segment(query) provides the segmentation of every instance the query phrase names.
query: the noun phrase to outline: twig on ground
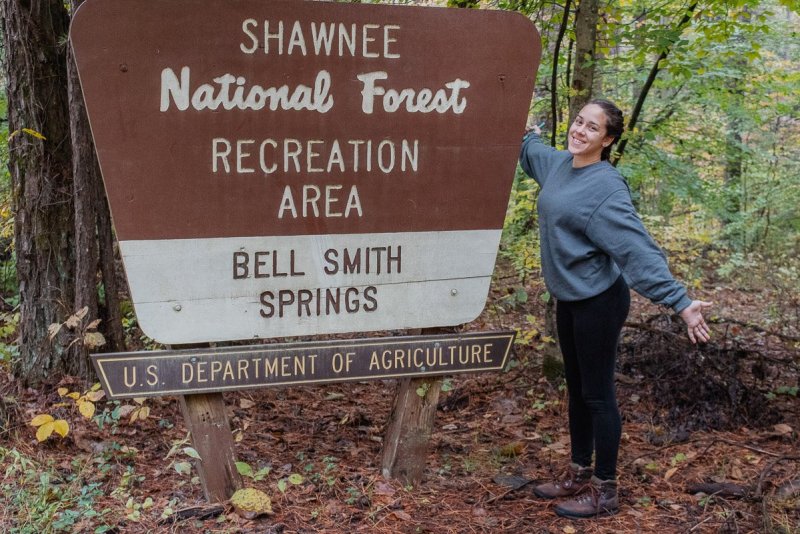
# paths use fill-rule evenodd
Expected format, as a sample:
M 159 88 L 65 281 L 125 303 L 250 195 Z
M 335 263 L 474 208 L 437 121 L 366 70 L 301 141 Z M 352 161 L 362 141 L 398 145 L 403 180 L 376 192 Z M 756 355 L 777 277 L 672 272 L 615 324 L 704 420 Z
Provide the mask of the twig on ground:
M 717 317 L 708 320 L 709 323 L 718 324 L 727 324 L 725 323 L 733 324 L 773 336 L 774 336 L 787 341 L 800 341 L 800 336 L 795 336 L 772 331 L 756 324 L 731 318 L 723 317 Z
M 784 460 L 800 460 L 800 456 L 779 456 L 767 465 L 762 471 L 759 477 L 758 483 L 755 490 L 754 495 L 755 498 L 762 498 L 762 489 L 764 480 L 769 472 L 780 462 Z

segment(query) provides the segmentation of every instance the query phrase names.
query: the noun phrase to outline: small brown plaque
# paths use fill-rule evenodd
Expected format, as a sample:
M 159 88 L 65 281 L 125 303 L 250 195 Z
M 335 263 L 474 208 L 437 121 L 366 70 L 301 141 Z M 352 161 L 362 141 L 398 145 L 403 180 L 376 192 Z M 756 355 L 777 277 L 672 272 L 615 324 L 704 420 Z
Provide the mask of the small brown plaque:
M 98 354 L 91 357 L 106 394 L 112 399 L 226 391 L 297 384 L 323 383 L 408 376 L 441 375 L 502 369 L 506 365 L 515 334 L 513 330 L 436 336 L 423 336 L 281 344 L 228 348 Z

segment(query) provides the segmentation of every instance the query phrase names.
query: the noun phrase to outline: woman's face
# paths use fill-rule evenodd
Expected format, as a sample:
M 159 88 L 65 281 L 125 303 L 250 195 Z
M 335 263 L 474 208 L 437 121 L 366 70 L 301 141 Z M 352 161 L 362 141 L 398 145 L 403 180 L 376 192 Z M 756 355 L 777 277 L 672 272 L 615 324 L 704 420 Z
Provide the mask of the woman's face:
M 613 137 L 607 135 L 606 124 L 607 119 L 604 110 L 597 104 L 588 104 L 582 108 L 569 129 L 568 142 L 568 150 L 574 157 L 586 160 L 599 160 L 603 149 L 613 141 Z

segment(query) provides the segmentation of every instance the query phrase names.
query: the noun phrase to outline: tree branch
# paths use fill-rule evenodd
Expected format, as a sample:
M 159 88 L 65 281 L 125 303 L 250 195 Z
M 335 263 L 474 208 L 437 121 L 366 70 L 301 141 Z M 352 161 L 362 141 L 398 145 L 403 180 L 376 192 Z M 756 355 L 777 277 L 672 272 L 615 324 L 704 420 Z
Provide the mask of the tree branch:
M 691 20 L 693 13 L 697 6 L 697 2 L 693 2 L 688 8 L 678 25 L 678 34 L 672 42 L 659 54 L 658 58 L 653 65 L 647 78 L 640 92 L 636 103 L 631 114 L 627 127 L 628 132 L 632 132 L 637 124 L 644 103 L 655 80 L 660 70 L 660 62 L 666 58 L 671 50 L 672 45 L 678 40 L 680 35 Z M 618 164 L 624 153 L 628 141 L 627 138 L 621 141 L 617 150 L 613 163 L 614 167 Z

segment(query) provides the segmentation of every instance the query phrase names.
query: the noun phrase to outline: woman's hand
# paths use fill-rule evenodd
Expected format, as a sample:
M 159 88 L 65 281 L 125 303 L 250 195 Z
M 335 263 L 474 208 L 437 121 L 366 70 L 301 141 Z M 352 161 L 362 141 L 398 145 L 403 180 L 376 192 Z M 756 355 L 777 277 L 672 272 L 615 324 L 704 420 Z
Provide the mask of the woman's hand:
M 701 312 L 711 307 L 713 303 L 696 300 L 694 300 L 689 306 L 680 312 L 680 316 L 686 324 L 688 336 L 692 343 L 695 344 L 699 341 L 705 343 L 710 339 L 710 331 Z
M 540 123 L 542 124 L 537 125 L 533 124 L 534 125 L 527 125 L 524 134 L 527 135 L 527 134 L 532 132 L 536 134 L 541 136 L 542 133 L 541 128 L 544 124 L 544 122 Z

